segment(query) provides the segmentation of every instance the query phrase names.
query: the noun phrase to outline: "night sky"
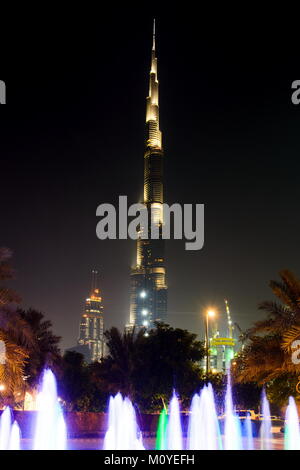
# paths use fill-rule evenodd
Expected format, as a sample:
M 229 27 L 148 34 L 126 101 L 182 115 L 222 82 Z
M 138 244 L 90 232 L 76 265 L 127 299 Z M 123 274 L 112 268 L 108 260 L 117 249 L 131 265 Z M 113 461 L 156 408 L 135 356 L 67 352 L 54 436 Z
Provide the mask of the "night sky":
M 135 243 L 131 241 L 101 241 L 96 238 L 96 207 L 105 202 L 116 204 L 119 195 L 127 195 L 130 203 L 138 202 L 142 193 L 146 97 L 148 90 L 153 12 L 148 7 L 133 7 L 103 13 L 86 8 L 63 15 L 61 11 L 38 11 L 39 21 L 25 17 L 1 32 L 2 43 L 0 77 L 7 84 L 7 105 L 0 108 L 0 137 L 1 141 L 0 192 L 1 210 L 0 245 L 13 249 L 16 279 L 12 284 L 22 297 L 24 306 L 39 309 L 53 322 L 55 332 L 63 337 L 62 348 L 73 346 L 77 341 L 79 321 L 90 286 L 91 269 L 99 269 L 105 310 L 105 327 L 123 327 L 129 318 L 129 276 L 135 253 Z M 160 124 L 165 152 L 165 198 L 167 203 L 205 203 L 205 247 L 200 251 L 184 251 L 184 241 L 166 242 L 167 277 L 169 289 L 168 323 L 203 335 L 203 309 L 210 304 L 216 306 L 224 319 L 224 297 L 228 298 L 233 319 L 244 329 L 261 316 L 257 309 L 258 302 L 273 298 L 267 283 L 283 268 L 289 268 L 300 276 L 299 230 L 300 108 L 291 104 L 291 83 L 299 77 L 299 54 L 296 43 L 283 32 L 286 25 L 292 30 L 293 23 L 252 18 L 240 11 L 238 21 L 227 12 L 226 20 L 222 12 L 199 15 L 191 11 L 173 10 L 165 14 L 155 11 L 157 30 L 158 75 L 160 83 Z

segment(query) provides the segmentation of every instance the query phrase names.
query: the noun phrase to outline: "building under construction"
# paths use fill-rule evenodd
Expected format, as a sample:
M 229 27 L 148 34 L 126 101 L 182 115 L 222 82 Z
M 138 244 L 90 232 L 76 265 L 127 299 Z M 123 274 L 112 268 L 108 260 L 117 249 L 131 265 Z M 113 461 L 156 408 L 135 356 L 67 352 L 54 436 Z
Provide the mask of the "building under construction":
M 230 363 L 234 356 L 236 352 L 236 345 L 237 341 L 234 336 L 234 324 L 232 320 L 228 302 L 225 298 L 226 320 L 226 324 L 225 328 L 220 328 L 220 330 L 216 327 L 209 342 L 210 348 L 210 367 L 211 371 L 216 372 L 224 372 L 230 367 Z

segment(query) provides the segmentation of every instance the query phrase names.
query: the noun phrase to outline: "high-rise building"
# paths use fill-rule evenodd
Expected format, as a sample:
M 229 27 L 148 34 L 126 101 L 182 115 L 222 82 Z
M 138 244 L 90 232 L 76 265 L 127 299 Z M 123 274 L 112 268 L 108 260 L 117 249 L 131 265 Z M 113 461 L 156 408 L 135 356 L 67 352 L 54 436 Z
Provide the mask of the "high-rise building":
M 157 72 L 157 63 L 155 37 L 155 23 L 154 21 L 149 90 L 149 95 L 146 101 L 146 135 L 144 159 L 144 195 L 143 202 L 147 208 L 149 216 L 148 231 L 148 238 L 144 227 L 140 227 L 139 236 L 137 243 L 136 265 L 131 270 L 130 326 L 151 328 L 154 321 L 164 321 L 167 313 L 167 292 L 164 250 L 164 241 L 162 237 L 163 213 L 163 164 L 164 156 L 162 144 L 162 136 L 159 124 L 159 86 Z M 159 236 L 156 240 L 150 238 L 151 224 L 156 226 Z
M 91 361 L 99 361 L 103 358 L 104 352 L 104 326 L 103 311 L 102 298 L 100 294 L 98 278 L 98 272 L 93 270 L 92 273 L 92 285 L 90 295 L 85 302 L 85 310 L 81 318 L 79 335 L 78 344 L 82 346 L 84 345 L 89 347 L 90 352 Z

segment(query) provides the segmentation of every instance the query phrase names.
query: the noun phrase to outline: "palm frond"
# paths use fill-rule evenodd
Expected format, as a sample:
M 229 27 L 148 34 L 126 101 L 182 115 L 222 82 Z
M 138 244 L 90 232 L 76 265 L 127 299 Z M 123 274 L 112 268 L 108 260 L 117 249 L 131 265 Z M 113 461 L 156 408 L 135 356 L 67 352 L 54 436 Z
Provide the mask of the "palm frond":
M 292 352 L 292 345 L 295 341 L 300 339 L 300 325 L 296 325 L 292 327 L 289 330 L 284 333 L 283 338 L 282 344 L 282 348 L 285 352 L 290 353 Z
M 17 389 L 23 387 L 24 383 L 23 378 L 23 373 L 26 361 L 28 355 L 24 349 L 8 341 L 6 337 L 5 333 L 0 331 L 0 340 L 4 342 L 5 346 L 5 363 L 0 365 L 0 381 L 5 387 L 5 395 L 7 392 L 12 393 Z

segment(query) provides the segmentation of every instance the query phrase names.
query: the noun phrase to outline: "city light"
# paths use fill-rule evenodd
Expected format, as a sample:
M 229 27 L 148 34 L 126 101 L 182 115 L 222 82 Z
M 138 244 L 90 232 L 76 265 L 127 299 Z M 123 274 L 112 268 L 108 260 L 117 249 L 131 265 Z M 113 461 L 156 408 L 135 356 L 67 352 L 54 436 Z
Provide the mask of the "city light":
M 211 309 L 207 311 L 207 312 L 208 317 L 212 317 L 211 318 L 215 316 L 215 311 Z
M 209 360 L 210 352 L 210 348 L 209 329 L 209 318 L 211 318 L 215 317 L 216 311 L 211 308 L 209 308 L 205 313 L 205 337 L 206 357 L 206 377 L 207 377 L 209 372 L 210 366 L 210 358 Z
M 148 322 L 146 319 L 143 323 L 144 326 L 148 326 Z
M 144 291 L 143 291 L 140 293 L 140 297 L 143 298 L 147 297 L 146 296 L 146 292 Z
M 5 389 L 6 388 L 4 384 L 0 384 L 0 391 L 4 391 Z
M 148 311 L 147 309 L 143 309 L 142 311 L 142 315 L 145 315 L 143 316 L 147 315 Z

